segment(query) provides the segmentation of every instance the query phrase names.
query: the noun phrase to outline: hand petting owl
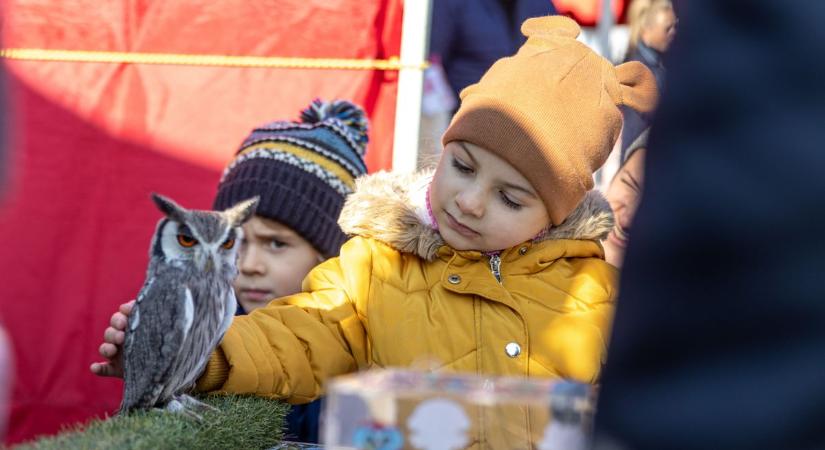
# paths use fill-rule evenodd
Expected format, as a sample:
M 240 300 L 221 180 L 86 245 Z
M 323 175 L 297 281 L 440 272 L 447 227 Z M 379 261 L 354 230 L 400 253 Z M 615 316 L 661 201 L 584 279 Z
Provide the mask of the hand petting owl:
M 152 198 L 165 217 L 159 221 L 150 248 L 150 256 L 146 279 L 129 316 L 123 347 L 124 392 L 120 412 L 159 407 L 197 417 L 196 410 L 204 408 L 203 404 L 185 394 L 203 370 L 211 353 L 220 341 L 230 324 L 236 309 L 236 301 L 232 286 L 237 273 L 237 244 L 242 238 L 241 226 L 254 212 L 259 198 L 243 201 L 222 212 L 188 210 L 161 195 L 153 194 Z

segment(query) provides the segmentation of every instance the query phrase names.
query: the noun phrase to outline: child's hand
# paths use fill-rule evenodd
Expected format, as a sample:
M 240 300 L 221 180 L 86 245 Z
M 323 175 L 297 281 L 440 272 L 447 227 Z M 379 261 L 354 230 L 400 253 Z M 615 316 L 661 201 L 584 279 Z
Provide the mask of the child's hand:
M 123 378 L 122 351 L 122 347 L 125 336 L 125 330 L 128 323 L 128 318 L 133 308 L 135 300 L 120 305 L 118 312 L 113 314 L 110 321 L 110 326 L 104 331 L 104 342 L 99 348 L 100 355 L 107 359 L 107 361 L 92 363 L 90 369 L 93 373 L 99 376 L 116 377 Z

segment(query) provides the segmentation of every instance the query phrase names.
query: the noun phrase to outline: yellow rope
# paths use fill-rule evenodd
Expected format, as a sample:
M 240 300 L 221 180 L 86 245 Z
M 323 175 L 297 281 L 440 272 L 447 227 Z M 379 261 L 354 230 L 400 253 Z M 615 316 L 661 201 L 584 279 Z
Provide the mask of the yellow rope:
M 198 66 L 210 66 L 252 68 L 283 68 L 316 69 L 373 70 L 394 70 L 409 69 L 424 70 L 429 64 L 425 62 L 418 64 L 402 64 L 396 56 L 386 59 L 303 58 L 283 57 L 269 57 L 193 54 L 143 53 L 96 51 L 61 50 L 21 48 L 0 49 L 0 58 L 24 60 L 72 62 L 179 65 Z

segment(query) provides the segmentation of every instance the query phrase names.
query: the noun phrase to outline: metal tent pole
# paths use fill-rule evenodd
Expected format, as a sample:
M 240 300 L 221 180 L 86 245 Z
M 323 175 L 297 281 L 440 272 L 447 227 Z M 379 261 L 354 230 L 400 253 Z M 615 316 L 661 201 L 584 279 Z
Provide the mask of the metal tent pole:
M 399 74 L 392 155 L 392 166 L 394 171 L 411 172 L 416 169 L 418 155 L 420 122 L 423 85 L 423 63 L 427 57 L 430 26 L 431 0 L 406 0 L 404 3 L 400 59 L 402 67 Z

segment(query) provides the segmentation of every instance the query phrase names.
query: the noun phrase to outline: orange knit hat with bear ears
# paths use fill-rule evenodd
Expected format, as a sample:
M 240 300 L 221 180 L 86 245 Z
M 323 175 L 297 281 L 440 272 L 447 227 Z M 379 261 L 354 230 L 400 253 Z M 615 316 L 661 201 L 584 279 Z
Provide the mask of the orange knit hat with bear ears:
M 528 39 L 515 55 L 498 60 L 484 75 L 479 82 L 461 91 L 461 105 L 442 139 L 444 145 L 452 141 L 466 141 L 482 147 L 504 159 L 528 179 L 545 204 L 553 225 L 560 225 L 593 186 L 592 174 L 605 162 L 621 130 L 622 116 L 618 106 L 625 105 L 642 112 L 653 110 L 657 99 L 656 82 L 651 72 L 640 62 L 631 62 L 615 66 L 575 38 L 580 34 L 580 27 L 571 19 L 560 15 L 528 19 L 522 24 L 521 31 Z

